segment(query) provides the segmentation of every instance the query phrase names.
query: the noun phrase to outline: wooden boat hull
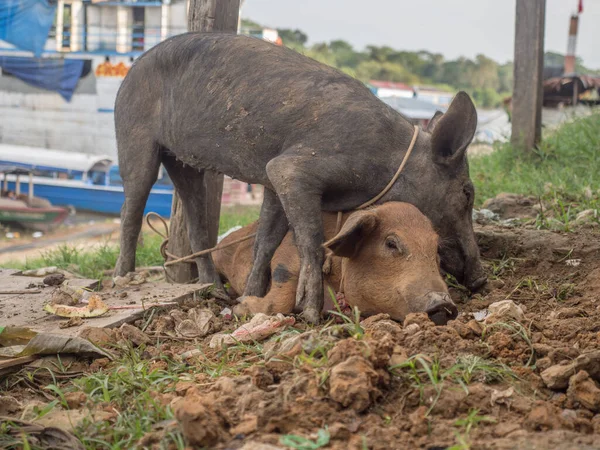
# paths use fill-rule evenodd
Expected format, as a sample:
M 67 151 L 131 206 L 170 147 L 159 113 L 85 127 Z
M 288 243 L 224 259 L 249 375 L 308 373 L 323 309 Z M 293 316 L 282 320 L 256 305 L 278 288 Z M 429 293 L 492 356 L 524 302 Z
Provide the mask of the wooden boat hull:
M 17 204 L 13 207 L 2 205 L 0 208 L 0 223 L 11 224 L 18 224 L 25 228 L 38 231 L 48 231 L 57 227 L 65 221 L 69 214 L 69 209 L 58 207 L 36 208 L 24 207 Z

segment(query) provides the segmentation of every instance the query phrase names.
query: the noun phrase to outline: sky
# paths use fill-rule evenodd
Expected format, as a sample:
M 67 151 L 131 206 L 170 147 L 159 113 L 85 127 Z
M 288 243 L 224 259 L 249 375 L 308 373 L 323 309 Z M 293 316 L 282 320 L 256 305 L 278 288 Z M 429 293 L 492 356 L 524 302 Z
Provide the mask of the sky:
M 514 47 L 515 0 L 301 0 L 244 0 L 242 16 L 269 27 L 301 29 L 309 36 L 309 43 L 342 39 L 348 41 L 357 49 L 363 49 L 367 45 L 389 46 L 399 50 L 424 50 L 443 54 L 448 60 L 463 56 L 471 58 L 481 53 L 502 63 L 513 59 Z M 600 69 L 600 0 L 583 0 L 584 11 L 580 18 L 577 45 L 577 55 L 583 58 L 585 65 L 593 69 Z M 578 0 L 546 0 L 546 19 L 545 50 L 566 53 L 570 13 L 576 12 Z

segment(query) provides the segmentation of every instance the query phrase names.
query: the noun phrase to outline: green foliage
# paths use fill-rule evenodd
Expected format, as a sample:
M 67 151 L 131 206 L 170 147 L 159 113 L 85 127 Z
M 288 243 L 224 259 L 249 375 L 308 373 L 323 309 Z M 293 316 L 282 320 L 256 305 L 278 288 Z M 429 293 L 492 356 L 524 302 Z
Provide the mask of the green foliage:
M 324 429 L 320 429 L 317 434 L 317 438 L 315 441 L 296 435 L 285 435 L 281 437 L 280 442 L 282 445 L 298 450 L 315 450 L 324 447 L 328 445 L 330 440 L 330 434 L 326 426 Z
M 23 264 L 18 262 L 5 264 L 6 267 L 17 268 L 22 270 L 35 269 L 43 267 L 54 266 L 90 279 L 102 279 L 104 270 L 114 269 L 119 253 L 119 246 L 105 241 L 100 245 L 91 249 L 85 249 L 69 244 L 64 244 L 54 249 L 42 252 L 39 258 L 28 260 Z M 153 233 L 143 234 L 142 242 L 136 248 L 136 263 L 137 267 L 159 266 L 164 262 L 159 250 L 163 238 Z M 236 226 L 244 226 L 258 219 L 259 207 L 238 206 L 222 209 L 220 220 L 220 232 L 222 233 Z
M 600 158 L 600 113 L 595 113 L 589 116 L 563 125 L 556 130 L 545 133 L 544 138 L 538 149 L 530 154 L 525 154 L 507 143 L 498 145 L 490 155 L 470 157 L 470 174 L 476 188 L 476 207 L 480 206 L 485 200 L 503 192 L 538 196 L 550 210 L 545 210 L 540 217 L 540 226 L 546 228 L 551 226 L 569 232 L 571 222 L 577 213 L 586 209 L 598 209 L 600 205 L 600 179 L 594 169 L 599 166 Z

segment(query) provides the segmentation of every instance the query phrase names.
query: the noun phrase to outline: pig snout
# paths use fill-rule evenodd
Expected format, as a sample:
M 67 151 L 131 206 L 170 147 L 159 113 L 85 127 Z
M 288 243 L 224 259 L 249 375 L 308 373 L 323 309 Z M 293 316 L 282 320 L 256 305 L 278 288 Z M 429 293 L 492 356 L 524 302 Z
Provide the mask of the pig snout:
M 428 315 L 431 321 L 432 321 L 437 325 L 445 325 L 448 321 L 456 318 L 458 314 L 458 310 L 457 308 L 448 294 L 443 292 L 430 292 L 423 297 L 421 301 L 425 306 L 425 311 Z
M 484 286 L 487 282 L 487 276 L 485 273 L 482 265 L 479 258 L 478 258 L 470 264 L 467 264 L 464 276 L 465 286 L 472 292 L 476 292 Z

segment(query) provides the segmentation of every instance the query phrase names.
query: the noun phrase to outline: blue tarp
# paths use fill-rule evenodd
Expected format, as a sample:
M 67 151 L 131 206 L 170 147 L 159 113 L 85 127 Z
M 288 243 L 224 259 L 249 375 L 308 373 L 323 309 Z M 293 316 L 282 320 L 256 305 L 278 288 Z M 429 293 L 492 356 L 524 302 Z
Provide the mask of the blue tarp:
M 56 0 L 0 0 L 0 39 L 10 43 L 20 49 L 32 51 L 36 57 L 42 54 L 48 35 L 54 19 L 56 7 Z
M 0 56 L 0 66 L 4 72 L 11 74 L 29 84 L 38 87 L 58 92 L 65 100 L 70 101 L 83 70 L 85 61 L 81 60 L 63 59 L 49 59 Z

